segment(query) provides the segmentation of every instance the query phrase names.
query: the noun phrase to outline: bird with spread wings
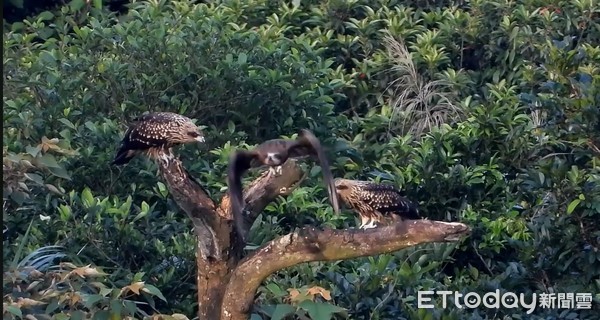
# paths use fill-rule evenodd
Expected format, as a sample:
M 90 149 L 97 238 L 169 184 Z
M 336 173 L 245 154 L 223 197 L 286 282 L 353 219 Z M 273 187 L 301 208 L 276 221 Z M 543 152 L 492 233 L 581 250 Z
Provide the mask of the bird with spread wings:
M 338 178 L 335 182 L 336 191 L 343 203 L 355 211 L 359 216 L 361 220 L 360 229 L 376 228 L 376 223 L 380 224 L 385 217 L 389 217 L 393 219 L 420 219 L 417 206 L 412 202 L 400 195 L 400 191 L 392 185 L 365 181 L 344 179 Z
M 154 112 L 135 118 L 127 130 L 114 159 L 112 164 L 117 165 L 123 165 L 127 163 L 137 155 L 143 153 L 152 158 L 156 158 L 158 151 L 168 149 L 176 145 L 197 142 L 201 143 L 205 141 L 202 131 L 187 117 L 175 113 L 167 112 Z
M 338 199 L 335 193 L 335 189 L 334 182 L 325 153 L 319 141 L 310 130 L 302 129 L 296 140 L 280 139 L 273 139 L 264 142 L 252 150 L 247 151 L 243 150 L 238 150 L 233 153 L 230 158 L 228 170 L 228 185 L 231 202 L 231 208 L 237 230 L 244 242 L 246 237 L 243 225 L 243 209 L 245 205 L 242 190 L 242 185 L 241 178 L 244 173 L 251 168 L 255 168 L 265 166 L 269 166 L 269 171 L 273 174 L 281 174 L 281 167 L 289 158 L 316 157 L 319 161 L 332 206 L 335 213 L 339 213 L 339 208 Z

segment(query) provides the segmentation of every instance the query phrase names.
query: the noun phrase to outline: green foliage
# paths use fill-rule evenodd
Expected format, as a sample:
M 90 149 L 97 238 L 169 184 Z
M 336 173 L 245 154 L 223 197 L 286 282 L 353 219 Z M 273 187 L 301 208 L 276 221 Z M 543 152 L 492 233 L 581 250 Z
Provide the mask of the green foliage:
M 144 307 L 154 307 L 153 297 L 166 301 L 164 297 L 156 287 L 140 281 L 144 274 L 135 274 L 132 283 L 122 288 L 107 286 L 105 277 L 105 273 L 89 266 L 77 267 L 70 263 L 61 263 L 57 271 L 44 273 L 30 267 L 17 269 L 3 274 L 4 304 L 4 319 L 21 319 L 25 315 L 47 319 L 82 319 L 87 318 L 100 319 L 122 318 L 126 319 L 141 318 L 150 318 Z M 143 298 L 146 302 L 132 300 L 138 296 Z
M 228 156 L 233 149 L 250 147 L 266 139 L 293 135 L 301 128 L 311 128 L 328 148 L 335 176 L 391 182 L 402 188 L 407 197 L 419 203 L 420 212 L 430 219 L 467 222 L 473 229 L 472 237 L 458 244 L 429 244 L 388 255 L 331 263 L 313 263 L 293 267 L 268 277 L 261 290 L 252 319 L 310 318 L 315 319 L 427 319 L 524 318 L 522 310 L 475 310 L 455 308 L 417 309 L 416 294 L 422 289 L 488 292 L 496 289 L 517 292 L 600 292 L 600 224 L 600 57 L 599 12 L 592 1 L 397 1 L 393 0 L 311 1 L 224 0 L 203 3 L 158 0 L 132 2 L 125 13 L 111 12 L 110 1 L 69 1 L 64 7 L 41 9 L 25 21 L 12 23 L 3 34 L 4 95 L 3 164 L 4 267 L 39 269 L 35 279 L 24 279 L 24 272 L 5 279 L 5 289 L 24 288 L 39 280 L 27 299 L 51 302 L 39 292 L 52 287 L 60 294 L 99 298 L 83 312 L 139 317 L 149 310 L 134 309 L 130 295 L 163 313 L 193 315 L 196 308 L 194 242 L 190 224 L 158 180 L 154 163 L 140 158 L 120 169 L 109 165 L 127 121 L 147 110 L 180 111 L 206 126 L 207 146 L 199 150 L 185 146 L 177 150 L 191 172 L 216 200 L 226 191 L 225 175 Z M 254 224 L 248 250 L 301 226 L 356 227 L 355 218 L 349 214 L 333 215 L 317 168 L 306 163 L 307 178 L 289 197 L 272 202 Z M 114 271 L 102 276 L 102 289 L 84 277 L 60 278 L 70 286 L 59 287 L 47 279 L 83 268 L 61 269 L 56 261 L 77 257 L 76 264 L 102 266 Z M 595 311 L 538 310 L 527 318 L 593 318 Z M 38 305 L 24 306 L 16 296 L 5 296 L 7 313 L 41 312 Z M 63 300 L 52 309 L 75 317 L 72 301 L 78 306 L 89 300 Z M 10 1 L 16 7 L 26 2 Z

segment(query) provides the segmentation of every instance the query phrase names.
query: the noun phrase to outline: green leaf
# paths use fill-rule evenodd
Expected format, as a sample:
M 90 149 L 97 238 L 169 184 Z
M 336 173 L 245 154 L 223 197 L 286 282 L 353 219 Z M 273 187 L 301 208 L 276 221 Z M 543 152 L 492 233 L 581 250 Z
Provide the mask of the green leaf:
M 18 317 L 21 318 L 23 317 L 22 312 L 19 308 L 13 305 L 12 305 L 4 307 L 6 308 L 5 310 Z
M 346 311 L 343 308 L 326 303 L 319 303 L 309 300 L 305 300 L 299 304 L 299 307 L 307 311 L 309 315 L 312 320 L 329 320 L 332 318 L 333 314 L 342 312 Z
M 238 56 L 238 64 L 243 65 L 241 64 L 246 64 L 247 60 L 247 55 L 244 53 L 240 53 Z
M 580 203 L 582 201 L 579 199 L 575 199 L 568 205 L 567 210 L 567 214 L 572 214 L 572 213 Z
M 290 305 L 286 304 L 277 304 L 271 315 L 271 320 L 280 320 L 285 318 L 286 316 L 294 314 L 296 312 L 296 308 Z
M 56 64 L 56 59 L 52 54 L 51 52 L 47 51 L 42 51 L 39 57 L 40 60 L 45 66 L 50 67 L 54 67 Z
M 265 287 L 276 297 L 281 297 L 287 295 L 287 292 L 283 290 L 275 283 L 270 283 Z
M 65 118 L 61 118 L 57 120 L 62 123 L 68 127 L 74 130 L 76 129 L 75 125 L 69 120 Z
M 123 301 L 123 302 L 125 310 L 128 314 L 128 315 L 133 316 L 137 311 L 137 307 L 135 303 L 135 302 L 127 300 Z
M 58 208 L 59 214 L 60 212 L 60 217 L 61 221 L 65 222 L 69 220 L 72 215 L 72 211 L 70 207 L 66 205 L 60 204 Z
M 411 275 L 412 274 L 412 270 L 408 265 L 407 263 L 403 263 L 400 268 L 399 273 L 399 275 L 403 277 L 407 277 Z
M 11 26 L 11 31 L 16 32 L 22 31 L 23 30 L 25 26 L 24 23 L 20 22 L 14 22 Z
M 142 290 L 151 294 L 158 297 L 159 298 L 164 301 L 167 302 L 166 298 L 163 295 L 160 291 L 159 289 L 152 285 L 146 284 L 145 284 L 143 289 Z
M 38 146 L 32 147 L 34 146 L 26 146 L 25 151 L 33 157 L 36 157 L 39 153 L 41 150 L 42 149 Z
M 77 311 L 72 312 L 70 320 L 80 320 L 85 319 L 85 314 L 81 311 L 77 310 Z
M 95 204 L 95 201 L 93 195 L 88 187 L 87 187 L 82 191 L 81 196 L 84 207 L 88 208 Z
M 44 184 L 43 178 L 39 175 L 34 173 L 25 173 L 24 176 L 30 180 L 40 185 Z
M 141 210 L 139 214 L 138 214 L 134 217 L 133 222 L 134 222 L 148 215 L 150 208 L 148 204 L 144 201 L 143 201 L 141 206 Z
M 115 315 L 117 318 L 121 318 L 117 316 L 121 315 L 123 308 L 121 301 L 117 300 L 111 300 L 110 303 L 110 309 L 109 309 L 113 317 L 113 319 Z
M 84 301 L 84 306 L 89 309 L 91 309 L 94 304 L 101 301 L 105 299 L 104 296 L 97 294 L 95 295 L 90 295 L 85 297 L 83 303 Z
M 93 3 L 94 7 L 97 9 L 102 9 L 103 5 L 103 4 L 102 0 L 94 0 Z
M 25 202 L 25 200 L 29 198 L 28 194 L 25 193 L 20 191 L 12 191 L 14 192 L 10 193 L 10 198 L 18 204 L 21 205 Z
M 47 169 L 51 172 L 50 173 L 57 177 L 59 177 L 67 180 L 71 180 L 71 178 L 67 171 L 64 168 L 60 167 L 51 167 Z
M 48 314 L 52 313 L 53 312 L 59 307 L 59 303 L 58 300 L 52 300 L 52 302 L 50 302 L 46 308 L 45 313 Z
M 69 320 L 70 318 L 71 317 L 63 313 L 58 313 L 60 314 L 55 314 L 52 319 L 55 320 Z
M 93 317 L 92 320 L 109 320 L 110 318 L 110 312 L 106 310 L 103 310 L 96 312 Z
M 85 4 L 85 1 L 83 0 L 71 0 L 69 4 L 70 7 L 73 13 L 74 12 L 78 11 L 81 9 L 82 9 Z
M 51 20 L 54 18 L 54 14 L 52 12 L 48 11 L 44 11 L 38 15 L 38 21 L 42 21 Z
M 34 220 L 32 219 L 21 241 L 20 242 L 12 262 L 11 263 L 9 269 L 11 270 L 15 270 L 21 258 L 23 253 L 23 249 L 25 245 L 28 241 L 30 231 Z
M 164 197 L 166 197 L 168 194 L 168 190 L 165 184 L 161 182 L 157 182 L 158 189 L 160 194 Z
M 49 168 L 53 167 L 54 168 L 60 168 L 60 166 L 57 162 L 55 158 L 50 154 L 44 154 L 44 155 L 38 158 L 37 159 L 41 165 L 45 166 L 45 167 Z

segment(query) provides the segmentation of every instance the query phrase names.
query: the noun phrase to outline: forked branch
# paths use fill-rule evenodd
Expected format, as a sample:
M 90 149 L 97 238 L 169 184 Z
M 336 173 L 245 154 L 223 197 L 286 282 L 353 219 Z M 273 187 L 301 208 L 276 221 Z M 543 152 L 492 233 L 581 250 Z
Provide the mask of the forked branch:
M 156 160 L 160 174 L 177 204 L 188 216 L 192 220 L 197 238 L 197 255 L 196 259 L 198 274 L 197 279 L 199 312 L 197 316 L 201 319 L 215 319 L 220 312 L 223 300 L 225 285 L 229 280 L 230 275 L 242 257 L 244 244 L 240 240 L 235 231 L 229 205 L 229 196 L 225 194 L 218 207 L 207 193 L 186 170 L 179 159 L 173 155 L 170 150 L 165 150 L 157 154 Z M 303 172 L 294 160 L 290 160 L 283 165 L 283 175 L 271 175 L 264 173 L 252 182 L 244 191 L 245 199 L 248 204 L 248 228 L 254 220 L 268 204 L 279 196 L 284 196 L 290 193 L 303 177 Z
M 222 253 L 238 245 L 243 245 L 233 240 L 230 236 L 223 236 L 233 234 L 231 209 L 229 203 L 229 194 L 224 194 L 218 207 L 203 188 L 187 171 L 180 160 L 172 154 L 171 149 L 159 152 L 156 159 L 161 177 L 164 179 L 174 200 L 193 222 L 195 232 L 198 237 L 200 253 L 204 259 L 208 257 L 220 260 L 225 258 Z M 280 196 L 289 194 L 303 177 L 303 172 L 295 160 L 291 159 L 282 166 L 282 175 L 272 175 L 265 171 L 244 190 L 244 196 L 249 214 L 246 218 L 246 228 L 249 229 L 255 219 L 266 206 Z M 234 251 L 241 251 L 242 248 L 234 248 Z

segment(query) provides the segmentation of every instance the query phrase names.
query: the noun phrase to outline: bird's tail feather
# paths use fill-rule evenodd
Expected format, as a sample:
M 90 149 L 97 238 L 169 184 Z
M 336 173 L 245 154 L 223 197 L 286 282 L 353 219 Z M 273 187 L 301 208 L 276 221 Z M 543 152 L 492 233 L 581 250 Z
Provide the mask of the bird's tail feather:
M 241 158 L 238 152 L 235 152 L 230 159 L 227 179 L 232 213 L 236 230 L 243 241 L 246 242 L 246 233 L 244 224 L 243 209 L 245 204 L 243 194 L 241 178 L 241 175 L 244 170 L 241 166 L 240 160 Z
M 409 208 L 408 213 L 407 215 L 409 219 L 416 220 L 421 219 L 417 205 L 412 203 L 409 203 Z
M 340 210 L 339 207 L 339 203 L 335 187 L 335 183 L 329 166 L 328 160 L 322 147 L 319 140 L 308 130 L 303 129 L 301 132 L 302 137 L 304 137 L 312 146 L 314 150 L 317 154 L 320 164 L 323 176 L 324 182 L 326 184 L 330 202 L 332 206 L 335 213 L 339 214 Z

